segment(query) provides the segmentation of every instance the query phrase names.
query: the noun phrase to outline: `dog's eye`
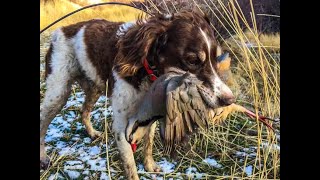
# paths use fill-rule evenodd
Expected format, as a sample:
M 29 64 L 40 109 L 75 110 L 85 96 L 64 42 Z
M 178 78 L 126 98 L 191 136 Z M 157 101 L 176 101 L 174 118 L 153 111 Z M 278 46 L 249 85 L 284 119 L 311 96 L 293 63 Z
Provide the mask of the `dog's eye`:
M 196 55 L 198 54 L 192 53 L 188 53 L 186 59 L 187 64 L 191 66 L 194 66 L 198 64 L 200 60 L 198 56 Z
M 187 61 L 189 65 L 194 66 L 197 64 L 198 60 L 197 58 L 192 58 L 194 59 L 190 60 Z

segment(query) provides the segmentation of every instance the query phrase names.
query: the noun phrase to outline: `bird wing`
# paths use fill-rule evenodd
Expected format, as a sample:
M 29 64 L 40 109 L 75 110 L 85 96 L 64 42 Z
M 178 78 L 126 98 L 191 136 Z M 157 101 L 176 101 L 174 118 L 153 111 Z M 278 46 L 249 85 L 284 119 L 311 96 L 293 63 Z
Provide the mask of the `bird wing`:
M 198 87 L 203 82 L 187 73 L 185 75 L 172 77 L 169 82 L 166 89 L 166 116 L 165 121 L 160 124 L 160 131 L 164 140 L 165 151 L 169 153 L 173 149 L 175 144 L 178 144 L 188 137 L 191 133 L 195 132 L 198 128 L 205 129 L 208 127 L 209 116 L 207 107 L 198 91 Z

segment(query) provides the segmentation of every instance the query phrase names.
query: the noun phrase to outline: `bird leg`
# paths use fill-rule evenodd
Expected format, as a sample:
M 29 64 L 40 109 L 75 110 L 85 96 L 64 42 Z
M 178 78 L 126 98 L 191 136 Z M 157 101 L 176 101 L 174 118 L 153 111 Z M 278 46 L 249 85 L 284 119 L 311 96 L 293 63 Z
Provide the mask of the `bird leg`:
M 258 118 L 259 122 L 260 121 L 269 128 L 273 130 L 274 132 L 274 128 L 266 121 L 266 119 L 271 120 L 273 119 L 259 115 L 256 115 L 256 114 L 246 109 L 246 111 L 244 113 L 248 115 L 249 117 L 254 118 Z
M 266 120 L 276 121 L 270 118 L 259 115 L 257 115 L 244 107 L 236 104 L 232 104 L 228 106 L 215 109 L 214 110 L 210 112 L 214 122 L 218 121 L 225 120 L 228 115 L 233 112 L 242 112 L 252 118 L 256 118 L 269 128 L 273 130 L 274 132 L 274 129 Z

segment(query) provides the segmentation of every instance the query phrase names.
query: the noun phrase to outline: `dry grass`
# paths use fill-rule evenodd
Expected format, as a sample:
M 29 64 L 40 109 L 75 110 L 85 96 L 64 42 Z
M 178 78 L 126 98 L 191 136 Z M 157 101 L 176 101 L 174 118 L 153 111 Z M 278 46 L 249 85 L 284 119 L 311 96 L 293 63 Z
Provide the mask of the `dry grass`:
M 279 124 L 275 124 L 277 136 L 272 132 L 268 131 L 266 127 L 256 122 L 251 122 L 247 117 L 242 114 L 233 114 L 223 124 L 210 127 L 208 131 L 195 135 L 190 142 L 192 149 L 189 151 L 178 151 L 177 156 L 174 161 L 176 162 L 175 169 L 172 173 L 163 174 L 164 179 L 175 178 L 180 177 L 184 179 L 192 179 L 185 174 L 187 167 L 196 167 L 199 172 L 205 173 L 201 179 L 280 179 L 280 148 L 276 148 L 280 145 L 279 135 L 280 137 Z M 222 7 L 220 11 L 224 11 L 227 15 L 224 17 L 237 33 L 227 39 L 222 39 L 223 48 L 231 54 L 233 61 L 233 65 L 232 69 L 235 85 L 231 87 L 237 96 L 238 101 L 237 103 L 251 108 L 263 115 L 278 118 L 280 114 L 280 47 L 279 34 L 271 35 L 260 35 L 255 28 L 249 28 L 244 32 L 239 26 L 239 20 L 247 24 L 248 19 L 243 18 L 242 13 L 237 10 L 237 1 L 231 1 L 230 6 L 225 6 L 221 0 L 204 0 L 202 1 L 192 1 L 196 6 L 203 7 L 203 5 L 214 3 Z M 104 127 L 108 127 L 107 133 L 109 149 L 108 154 L 109 165 L 111 169 L 112 179 L 120 179 L 123 175 L 118 153 L 115 143 L 113 141 L 114 137 L 110 129 L 112 122 L 110 118 L 106 120 L 108 126 L 105 126 L 104 119 L 104 115 L 100 115 L 101 123 L 95 126 L 102 131 Z M 71 155 L 65 156 L 57 156 L 53 150 L 50 154 L 53 159 L 54 163 L 47 171 L 41 172 L 41 179 L 47 179 L 50 174 L 58 174 L 67 179 L 71 178 L 63 172 L 64 163 L 68 160 L 73 160 L 79 157 Z M 122 14 L 121 17 L 115 16 L 108 7 L 108 13 L 104 14 L 104 18 L 110 18 L 116 21 L 118 20 L 127 21 L 134 19 L 138 13 L 135 9 L 128 13 L 119 8 L 113 7 L 112 11 Z M 155 140 L 154 157 L 156 161 L 160 161 L 163 156 L 163 150 L 161 141 L 158 133 Z M 57 14 L 43 21 L 41 27 L 72 10 L 67 8 L 57 11 L 57 9 L 53 10 L 48 6 L 46 9 Z M 102 17 L 95 14 L 84 13 L 83 15 L 75 16 L 71 20 L 66 20 L 57 26 L 92 18 Z M 222 168 L 215 168 L 203 162 L 206 157 L 211 157 L 217 160 L 222 166 Z M 98 139 L 90 144 L 90 146 L 96 145 L 100 146 L 103 151 L 99 156 L 105 157 L 104 139 Z M 142 163 L 142 147 L 139 147 L 135 155 L 137 163 Z M 99 179 L 101 172 L 92 171 L 88 179 Z M 252 175 L 248 177 L 243 169 L 252 166 Z M 73 94 L 82 90 L 77 86 L 74 86 Z M 42 77 L 41 81 L 42 83 L 41 94 L 45 91 Z M 81 137 L 86 137 L 85 132 L 80 132 Z M 73 111 L 80 112 L 80 108 L 74 108 Z M 140 176 L 150 177 L 144 173 L 140 173 Z M 62 115 L 70 110 L 63 109 Z M 65 136 L 72 136 L 72 133 L 68 132 Z M 48 37 L 45 33 L 41 38 Z M 43 62 L 43 53 L 40 61 Z M 108 173 L 109 168 L 103 172 Z M 44 53 L 47 48 L 42 48 Z M 46 39 L 41 43 L 47 43 Z M 254 17 L 251 21 L 255 22 Z M 178 10 L 179 6 L 174 8 Z M 207 8 L 210 10 L 211 5 Z
M 129 7 L 113 5 L 106 5 L 102 6 L 90 8 L 77 13 L 63 20 L 56 24 L 49 29 L 55 29 L 58 27 L 71 24 L 82 21 L 89 20 L 95 18 L 103 18 L 112 21 L 131 21 L 136 19 L 139 13 L 141 15 L 141 11 Z M 40 2 L 40 29 L 44 28 L 51 23 L 63 16 L 73 11 L 81 8 L 82 6 L 67 0 L 56 0 L 53 2 L 47 2 L 49 3 Z M 101 1 L 104 2 L 109 2 L 107 1 Z

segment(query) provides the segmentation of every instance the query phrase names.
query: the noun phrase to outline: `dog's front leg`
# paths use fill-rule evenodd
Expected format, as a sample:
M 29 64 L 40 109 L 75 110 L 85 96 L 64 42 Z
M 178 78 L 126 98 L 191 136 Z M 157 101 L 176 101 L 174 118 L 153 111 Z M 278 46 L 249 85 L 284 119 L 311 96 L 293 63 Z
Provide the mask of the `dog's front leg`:
M 120 155 L 122 161 L 126 176 L 128 180 L 139 180 L 139 175 L 138 177 L 136 165 L 134 157 L 133 152 L 130 145 L 127 141 L 125 137 L 125 126 L 127 123 L 126 119 L 120 119 L 119 117 L 115 117 L 113 124 L 113 132 L 115 133 L 115 137 L 117 145 Z

